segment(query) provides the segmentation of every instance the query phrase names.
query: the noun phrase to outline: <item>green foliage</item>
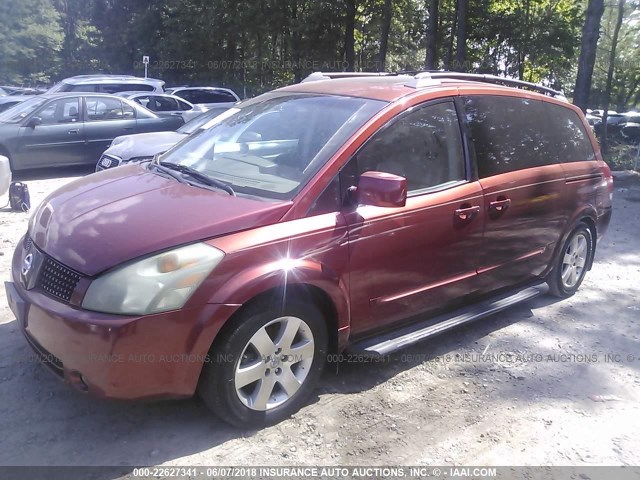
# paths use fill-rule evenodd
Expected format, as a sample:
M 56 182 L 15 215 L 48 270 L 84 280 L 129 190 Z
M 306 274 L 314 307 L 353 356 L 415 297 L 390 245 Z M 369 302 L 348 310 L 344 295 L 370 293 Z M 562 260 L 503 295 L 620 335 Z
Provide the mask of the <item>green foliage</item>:
M 63 36 L 60 26 L 60 16 L 54 7 L 51 0 L 1 0 L 0 5 L 0 83 L 23 83 L 36 84 L 42 82 L 47 82 L 55 71 L 57 65 L 58 55 L 62 48 Z
M 610 109 L 621 111 L 640 108 L 640 2 L 636 1 L 626 2 L 624 20 L 620 31 L 616 53 L 616 58 L 612 88 Z M 590 99 L 591 106 L 598 109 L 603 103 L 612 37 L 616 14 L 616 4 L 606 4 L 603 18 L 602 35 L 600 39 L 594 72 L 592 92 Z
M 294 82 L 315 70 L 343 70 L 347 0 L 3 0 L 0 4 L 0 78 L 2 82 L 17 83 L 55 80 L 76 74 L 104 72 L 142 75 L 142 54 L 151 56 L 149 75 L 162 78 L 169 84 L 214 84 L 227 85 L 251 95 Z M 466 71 L 504 75 L 566 88 L 573 84 L 586 0 L 473 0 L 468 3 Z M 391 71 L 421 69 L 425 56 L 425 31 L 428 15 L 425 0 L 393 0 L 386 66 Z M 637 1 L 629 1 L 619 48 L 620 53 L 614 83 L 614 103 L 637 104 L 640 93 L 640 18 Z M 384 0 L 357 0 L 355 24 L 355 70 L 378 71 Z M 457 0 L 440 0 L 437 52 L 440 68 L 455 68 Z M 595 103 L 603 86 L 602 72 L 606 70 L 608 18 L 606 13 L 595 76 Z

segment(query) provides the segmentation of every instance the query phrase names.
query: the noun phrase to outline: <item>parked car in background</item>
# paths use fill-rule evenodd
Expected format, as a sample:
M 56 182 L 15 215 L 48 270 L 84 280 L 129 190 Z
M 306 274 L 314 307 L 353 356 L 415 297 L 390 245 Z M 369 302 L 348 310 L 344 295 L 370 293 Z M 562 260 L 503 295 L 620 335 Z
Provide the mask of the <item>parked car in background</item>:
M 199 396 L 221 419 L 245 428 L 277 423 L 302 407 L 312 392 L 328 358 L 346 351 L 365 359 L 385 359 L 390 353 L 549 292 L 561 298 L 575 294 L 593 263 L 597 242 L 606 231 L 612 216 L 613 176 L 581 111 L 552 89 L 510 79 L 450 72 L 344 78 L 349 73 L 316 74 L 309 80 L 241 103 L 152 162 L 128 165 L 75 180 L 49 195 L 36 211 L 12 258 L 12 281 L 5 283 L 8 303 L 27 342 L 58 377 L 77 391 L 108 398 L 134 400 Z
M 607 135 L 615 135 L 620 133 L 622 126 L 626 120 L 626 115 L 619 113 L 610 113 L 607 117 Z M 598 135 L 601 135 L 603 131 L 603 122 L 601 117 L 598 122 L 596 121 L 593 126 L 595 131 Z
M 0 96 L 4 91 L 4 95 L 38 95 L 46 92 L 46 89 L 26 87 L 4 86 L 0 86 Z
M 45 94 L 28 99 L 0 114 L 0 154 L 9 157 L 13 171 L 41 167 L 92 164 L 110 144 L 114 138 L 123 134 L 175 130 L 184 124 L 181 117 L 160 117 L 135 102 L 112 95 L 96 94 L 63 93 L 61 94 Z
M 230 89 L 218 87 L 173 87 L 166 89 L 166 92 L 184 99 L 193 104 L 207 107 L 220 106 L 231 106 L 240 100 L 237 94 Z
M 640 112 L 625 112 L 625 120 L 621 127 L 620 133 L 623 138 L 624 139 L 629 142 L 636 143 L 640 142 Z
M 604 113 L 604 110 L 600 109 L 596 109 L 589 112 L 593 115 L 598 117 L 602 117 Z M 612 110 L 608 110 L 608 115 L 616 115 L 617 113 L 616 111 Z
M 23 102 L 31 97 L 30 96 L 12 95 L 9 95 L 0 97 L 0 113 L 18 104 Z
M 140 91 L 164 93 L 164 81 L 151 78 L 143 78 L 125 75 L 100 75 L 81 75 L 67 78 L 52 87 L 47 93 L 70 92 L 116 93 L 124 91 Z
M 117 95 L 130 99 L 161 116 L 172 115 L 181 117 L 186 122 L 190 121 L 203 113 L 207 111 L 207 107 L 195 105 L 179 97 L 168 94 L 137 92 L 119 92 Z
M 184 125 L 174 132 L 165 132 L 145 133 L 116 137 L 109 148 L 102 155 L 96 165 L 96 171 L 101 171 L 129 163 L 151 160 L 157 154 L 163 153 L 183 139 L 209 123 L 216 117 L 228 110 L 231 107 L 215 107 L 200 115 Z

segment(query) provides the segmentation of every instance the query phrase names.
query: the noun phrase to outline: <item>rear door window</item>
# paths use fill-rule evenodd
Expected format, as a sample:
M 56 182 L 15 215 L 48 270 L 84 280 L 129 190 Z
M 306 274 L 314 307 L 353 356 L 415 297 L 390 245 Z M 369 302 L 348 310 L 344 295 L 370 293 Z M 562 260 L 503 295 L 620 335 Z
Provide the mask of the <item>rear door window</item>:
M 118 98 L 106 98 L 86 97 L 87 121 L 121 120 L 124 118 L 122 103 Z
M 150 96 L 150 103 L 152 103 L 156 106 L 150 110 L 161 112 L 172 111 L 176 111 L 180 110 L 176 100 L 169 97 L 155 96 Z
M 474 145 L 479 174 L 481 178 L 513 171 L 556 163 L 555 141 L 550 134 L 547 122 L 547 115 L 544 102 L 518 97 L 483 95 L 464 98 L 465 113 Z

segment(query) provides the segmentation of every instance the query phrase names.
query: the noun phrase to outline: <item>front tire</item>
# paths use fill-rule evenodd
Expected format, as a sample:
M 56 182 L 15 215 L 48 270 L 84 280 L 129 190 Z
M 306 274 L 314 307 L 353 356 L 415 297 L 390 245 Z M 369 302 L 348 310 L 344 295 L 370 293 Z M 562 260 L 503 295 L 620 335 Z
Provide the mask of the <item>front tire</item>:
M 259 302 L 240 314 L 214 344 L 209 361 L 203 369 L 198 390 L 206 405 L 222 419 L 236 426 L 257 428 L 279 422 L 299 410 L 312 391 L 322 371 L 327 351 L 327 333 L 325 320 L 319 310 L 311 304 L 290 302 L 282 307 L 276 307 L 265 302 Z
M 590 229 L 584 224 L 580 224 L 569 236 L 560 252 L 555 265 L 547 278 L 550 293 L 561 298 L 566 298 L 572 296 L 579 288 L 586 274 L 593 255 L 594 239 Z

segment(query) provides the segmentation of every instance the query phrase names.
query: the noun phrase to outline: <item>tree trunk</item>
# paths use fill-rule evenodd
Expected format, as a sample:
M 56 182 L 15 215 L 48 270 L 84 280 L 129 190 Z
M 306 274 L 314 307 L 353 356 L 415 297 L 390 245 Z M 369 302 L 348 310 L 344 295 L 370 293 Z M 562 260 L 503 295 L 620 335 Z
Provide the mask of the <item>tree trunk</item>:
M 355 39 L 354 35 L 356 11 L 357 11 L 356 0 L 346 0 L 346 10 L 345 33 L 344 47 L 345 71 L 354 71 L 355 63 Z
M 444 61 L 444 69 L 448 71 L 451 70 L 451 65 L 453 57 L 453 53 L 455 38 L 456 37 L 455 33 L 457 30 L 458 8 L 456 1 L 456 5 L 451 23 L 451 27 L 448 44 L 446 55 Z
M 388 46 L 388 40 L 392 19 L 392 14 L 393 0 L 385 0 L 383 14 L 383 18 L 381 27 L 380 46 L 376 67 L 376 71 L 385 71 L 386 65 L 386 58 Z
M 610 99 L 612 87 L 612 83 L 615 64 L 615 58 L 619 34 L 623 20 L 625 0 L 619 0 L 618 7 L 618 14 L 613 34 L 611 47 L 605 92 L 604 110 L 602 118 L 603 131 L 601 139 L 601 148 L 603 153 L 606 153 L 607 149 L 607 129 L 608 111 L 610 103 Z
M 466 71 L 466 44 L 467 24 L 468 4 L 468 0 L 458 0 L 457 16 L 458 20 L 457 29 L 457 41 L 455 65 L 454 70 L 462 72 Z
M 524 32 L 521 36 L 519 43 L 518 52 L 518 80 L 524 80 L 524 72 L 527 54 L 527 47 L 525 43 L 529 41 L 531 37 L 530 32 L 530 0 L 525 0 L 524 24 L 523 31 Z
M 589 0 L 585 21 L 582 32 L 582 38 L 581 49 L 578 64 L 578 69 L 573 99 L 573 103 L 585 111 L 588 106 L 593 73 L 595 62 L 598 42 L 600 34 L 600 27 L 602 16 L 604 12 L 604 0 Z
M 429 16 L 427 24 L 426 39 L 426 45 L 425 68 L 427 70 L 435 70 L 437 65 L 437 36 L 438 20 L 439 0 L 429 0 Z

